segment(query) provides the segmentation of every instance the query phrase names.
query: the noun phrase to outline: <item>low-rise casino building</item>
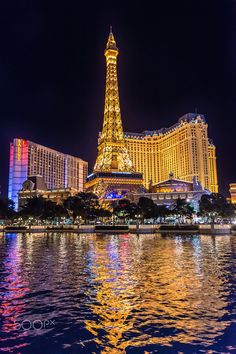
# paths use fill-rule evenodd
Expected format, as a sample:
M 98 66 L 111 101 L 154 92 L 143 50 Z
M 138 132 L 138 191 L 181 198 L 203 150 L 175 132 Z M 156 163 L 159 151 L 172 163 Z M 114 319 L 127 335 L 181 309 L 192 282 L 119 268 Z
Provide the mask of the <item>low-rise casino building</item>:
M 177 199 L 183 199 L 190 203 L 193 207 L 195 211 L 199 211 L 199 202 L 203 194 L 210 194 L 210 192 L 202 187 L 201 183 L 197 181 L 195 177 L 194 177 L 192 182 L 190 182 L 174 178 L 174 174 L 170 172 L 169 179 L 149 186 L 149 192 L 145 193 L 141 193 L 135 194 L 129 197 L 135 202 L 138 202 L 140 197 L 144 197 L 152 199 L 157 205 L 165 205 L 169 207 L 175 203 Z
M 44 180 L 43 176 L 29 176 L 27 180 L 23 182 L 22 188 L 18 193 L 18 206 L 20 211 L 26 204 L 29 200 L 35 197 L 41 197 L 45 199 L 50 200 L 57 204 L 62 204 L 64 200 L 65 200 L 71 196 L 74 196 L 78 194 L 78 190 L 72 187 L 48 189 Z

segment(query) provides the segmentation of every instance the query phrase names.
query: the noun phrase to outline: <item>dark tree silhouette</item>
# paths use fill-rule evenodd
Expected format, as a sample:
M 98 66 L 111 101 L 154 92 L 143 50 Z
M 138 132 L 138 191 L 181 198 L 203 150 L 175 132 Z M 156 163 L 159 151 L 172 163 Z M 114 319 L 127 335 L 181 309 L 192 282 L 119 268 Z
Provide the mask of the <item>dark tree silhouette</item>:
M 140 210 L 142 217 L 143 221 L 145 219 L 153 218 L 156 217 L 156 210 L 157 212 L 156 206 L 152 199 L 144 197 L 140 197 L 138 204 L 138 206 Z
M 54 202 L 50 200 L 48 200 L 42 197 L 34 197 L 30 199 L 29 199 L 27 203 L 18 214 L 20 216 L 23 218 L 27 218 L 32 217 L 45 220 L 48 219 L 54 219 L 55 217 L 59 217 L 68 216 L 68 212 L 67 211 L 63 206 L 64 205 L 57 204 Z
M 170 213 L 170 212 L 166 205 L 155 205 L 154 210 L 154 216 L 155 218 L 159 218 L 162 223 L 163 220 L 164 222 L 166 218 Z
M 4 197 L 0 198 L 0 219 L 2 219 L 4 220 L 12 218 L 15 214 L 14 207 L 14 202 L 7 198 Z
M 126 199 L 121 199 L 117 202 L 119 203 L 113 208 L 113 214 L 124 220 L 129 219 L 135 219 L 140 212 L 140 209 L 137 204 L 130 202 L 130 200 Z
M 80 192 L 77 196 L 70 197 L 64 202 L 64 206 L 72 217 L 75 222 L 76 217 L 80 216 L 81 217 L 86 221 L 95 219 L 97 216 L 98 210 L 100 207 L 98 198 L 95 194 L 91 193 Z
M 192 207 L 190 203 L 189 203 L 184 199 L 182 199 L 178 198 L 175 203 L 172 209 L 171 210 L 171 214 L 173 214 L 177 216 L 178 220 L 180 220 L 184 217 L 189 217 L 191 218 L 194 212 L 194 208 Z
M 35 197 L 28 199 L 28 200 L 26 204 L 21 210 L 18 214 L 24 218 L 33 217 L 37 218 L 41 218 L 44 212 L 45 200 L 43 197 Z
M 235 214 L 235 206 L 229 202 L 227 200 L 223 195 L 216 193 L 212 193 L 214 194 L 207 195 L 203 195 L 201 198 L 199 205 L 199 215 L 204 216 L 211 220 L 213 222 L 215 222 L 216 218 L 220 217 L 223 218 L 227 218 L 231 219 Z

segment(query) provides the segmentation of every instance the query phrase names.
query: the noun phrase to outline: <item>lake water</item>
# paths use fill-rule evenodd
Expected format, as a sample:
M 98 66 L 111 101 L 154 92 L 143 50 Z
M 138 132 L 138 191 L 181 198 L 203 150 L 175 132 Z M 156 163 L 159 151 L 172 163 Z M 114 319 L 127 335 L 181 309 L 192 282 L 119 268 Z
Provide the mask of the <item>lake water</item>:
M 0 352 L 7 353 L 57 354 L 66 353 L 104 353 L 111 354 L 134 353 L 236 353 L 236 236 L 170 235 L 149 235 L 39 234 L 24 235 L 18 234 L 8 234 L 0 237 Z

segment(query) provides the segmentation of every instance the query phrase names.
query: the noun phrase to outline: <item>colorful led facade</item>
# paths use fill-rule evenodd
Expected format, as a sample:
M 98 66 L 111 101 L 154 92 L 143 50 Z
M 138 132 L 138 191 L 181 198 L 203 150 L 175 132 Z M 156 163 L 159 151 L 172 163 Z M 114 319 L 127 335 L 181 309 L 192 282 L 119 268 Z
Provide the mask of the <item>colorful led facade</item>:
M 171 171 L 177 178 L 191 183 L 194 177 L 201 183 L 203 189 L 207 189 L 212 192 L 218 192 L 218 188 L 216 162 L 215 146 L 208 137 L 207 126 L 204 115 L 189 113 L 180 118 L 178 123 L 169 128 L 165 128 L 153 131 L 146 131 L 142 133 L 125 133 L 125 142 L 135 170 L 143 174 L 145 188 L 149 189 L 150 184 L 155 184 L 167 180 Z
M 121 117 L 118 88 L 117 69 L 117 61 L 118 51 L 112 31 L 110 31 L 105 51 L 106 63 L 106 78 L 105 101 L 103 125 L 102 132 L 99 139 L 98 149 L 98 153 L 93 173 L 88 177 L 86 185 L 87 190 L 95 193 L 103 200 L 111 200 L 124 197 L 128 193 L 135 192 L 143 190 L 143 183 L 142 174 L 135 172 L 125 141 L 124 136 Z
M 42 176 L 48 189 L 67 188 L 73 188 L 79 191 L 83 191 L 87 175 L 87 171 L 88 167 L 86 162 L 79 158 L 68 155 L 32 142 L 27 140 L 16 138 L 10 145 L 9 183 L 8 197 L 15 202 L 16 210 L 18 207 L 18 192 L 22 189 L 22 185 L 29 176 Z
M 15 202 L 15 208 L 18 209 L 18 193 L 22 186 L 23 182 L 27 179 L 28 173 L 28 157 L 29 145 L 29 141 L 21 139 L 15 139 L 10 145 L 10 151 L 9 174 L 8 197 Z

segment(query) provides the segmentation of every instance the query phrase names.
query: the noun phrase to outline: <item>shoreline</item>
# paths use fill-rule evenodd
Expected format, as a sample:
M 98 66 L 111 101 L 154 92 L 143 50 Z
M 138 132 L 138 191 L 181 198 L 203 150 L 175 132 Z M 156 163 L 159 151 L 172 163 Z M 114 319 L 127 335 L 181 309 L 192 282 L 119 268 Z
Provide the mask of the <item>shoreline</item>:
M 6 233 L 57 233 L 63 233 L 61 232 L 72 233 L 84 234 L 93 233 L 100 234 L 104 233 L 109 234 L 116 234 L 129 233 L 140 234 L 171 233 L 193 233 L 197 234 L 201 233 L 213 235 L 236 234 L 236 230 L 232 230 L 232 225 L 226 224 L 220 225 L 222 224 L 206 224 L 192 225 L 180 224 L 176 225 L 170 224 L 160 224 L 150 225 L 142 224 L 140 225 L 75 225 L 65 226 L 67 225 L 59 226 L 4 226 L 0 227 L 0 232 L 5 234 Z

